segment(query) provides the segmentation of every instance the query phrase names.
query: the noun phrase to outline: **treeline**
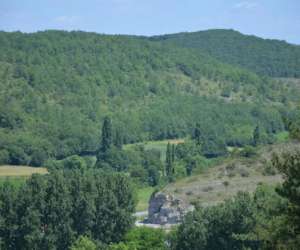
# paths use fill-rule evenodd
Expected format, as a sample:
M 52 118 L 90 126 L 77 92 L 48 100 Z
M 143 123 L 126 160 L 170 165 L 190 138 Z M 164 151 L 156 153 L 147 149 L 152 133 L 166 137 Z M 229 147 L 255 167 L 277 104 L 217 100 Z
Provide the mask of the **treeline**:
M 44 176 L 34 175 L 26 181 L 26 184 L 19 188 L 14 187 L 12 183 L 8 181 L 0 186 L 0 248 L 8 250 L 19 249 L 56 249 L 66 250 L 82 235 L 90 237 L 99 244 L 108 244 L 120 241 L 124 235 L 132 226 L 134 222 L 133 213 L 135 209 L 135 198 L 132 187 L 127 177 L 119 174 L 108 174 L 101 171 L 86 171 L 82 169 L 78 170 L 56 171 Z
M 222 158 L 230 155 L 223 137 L 217 135 L 214 130 L 206 130 L 207 126 L 203 126 L 199 123 L 195 124 L 190 136 L 177 145 L 169 143 L 165 144 L 166 149 L 147 148 L 143 143 L 139 143 L 130 145 L 123 145 L 121 138 L 119 133 L 113 133 L 114 129 L 113 122 L 109 117 L 105 117 L 102 127 L 101 138 L 97 150 L 90 152 L 84 152 L 80 155 L 72 155 L 61 160 L 49 159 L 43 165 L 50 170 L 64 170 L 101 169 L 107 172 L 124 172 L 128 174 L 133 182 L 139 186 L 161 186 L 181 178 L 203 170 Z M 275 142 L 274 131 L 266 132 L 262 126 L 258 125 L 251 131 L 251 134 L 243 149 L 235 151 L 233 154 L 243 157 L 251 157 L 255 155 L 255 147 L 265 144 L 271 144 Z
M 192 48 L 199 52 L 206 53 L 215 58 L 225 63 L 242 67 L 262 75 L 267 75 L 273 77 L 300 77 L 300 46 L 289 44 L 283 41 L 266 39 L 253 36 L 245 35 L 233 30 L 211 30 L 188 33 L 183 33 L 152 37 L 151 40 L 163 42 L 168 45 L 173 45 L 186 48 Z

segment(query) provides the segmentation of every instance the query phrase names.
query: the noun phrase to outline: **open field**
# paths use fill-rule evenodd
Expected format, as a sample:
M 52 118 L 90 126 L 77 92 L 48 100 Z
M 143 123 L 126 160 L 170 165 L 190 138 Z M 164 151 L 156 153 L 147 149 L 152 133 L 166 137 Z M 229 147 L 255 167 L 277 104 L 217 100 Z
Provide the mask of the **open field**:
M 47 169 L 45 168 L 30 167 L 26 166 L 19 166 L 3 165 L 5 166 L 0 166 L 0 177 L 18 177 L 22 176 L 27 177 L 25 176 L 30 176 L 35 173 L 40 174 L 45 174 L 47 173 Z
M 168 140 L 152 141 L 148 141 L 140 143 L 130 144 L 124 145 L 124 150 L 129 149 L 135 146 L 144 146 L 145 149 L 148 150 L 154 149 L 160 151 L 161 153 L 161 160 L 163 161 L 165 160 L 165 156 L 168 142 L 169 143 L 172 144 L 177 145 L 181 143 L 184 143 L 185 139 L 172 139 Z

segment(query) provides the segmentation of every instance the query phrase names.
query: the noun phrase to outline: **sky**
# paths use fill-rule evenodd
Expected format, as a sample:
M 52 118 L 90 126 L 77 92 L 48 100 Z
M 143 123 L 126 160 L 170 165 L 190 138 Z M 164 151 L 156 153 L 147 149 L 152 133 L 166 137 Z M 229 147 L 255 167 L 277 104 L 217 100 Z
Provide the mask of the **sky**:
M 0 0 L 0 30 L 11 31 L 33 32 L 51 29 L 92 31 L 97 33 L 114 34 L 155 35 L 191 31 L 196 31 L 219 28 L 234 29 L 246 34 L 250 34 L 266 38 L 285 40 L 291 43 L 300 44 L 300 0 Z

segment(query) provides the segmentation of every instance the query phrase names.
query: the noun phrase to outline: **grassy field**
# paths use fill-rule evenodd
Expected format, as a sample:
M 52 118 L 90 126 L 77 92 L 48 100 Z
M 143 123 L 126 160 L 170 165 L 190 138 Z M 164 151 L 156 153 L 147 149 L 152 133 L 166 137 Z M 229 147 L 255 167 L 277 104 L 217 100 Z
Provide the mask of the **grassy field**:
M 0 166 L 0 177 L 11 177 L 30 176 L 35 173 L 41 174 L 45 174 L 47 173 L 47 169 L 46 168 L 42 168 L 23 166 L 19 166 L 3 165 L 5 166 Z
M 123 149 L 129 149 L 137 145 L 145 146 L 143 147 L 147 150 L 155 149 L 161 152 L 161 160 L 164 161 L 165 159 L 166 152 L 167 146 L 168 143 L 176 145 L 182 143 L 186 140 L 182 139 L 171 139 L 169 140 L 153 141 L 141 142 L 143 143 L 130 144 L 124 145 Z
M 146 188 L 142 188 L 138 189 L 137 195 L 138 197 L 138 203 L 136 209 L 137 212 L 144 211 L 148 209 L 148 202 L 152 193 L 153 193 L 154 189 L 153 187 L 144 187 Z

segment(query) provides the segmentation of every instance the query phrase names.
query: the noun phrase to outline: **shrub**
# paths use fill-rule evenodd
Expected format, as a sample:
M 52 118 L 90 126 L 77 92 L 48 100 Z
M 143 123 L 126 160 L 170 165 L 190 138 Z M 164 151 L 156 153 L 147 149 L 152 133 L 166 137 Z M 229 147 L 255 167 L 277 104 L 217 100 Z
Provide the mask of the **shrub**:
M 229 176 L 231 178 L 236 176 L 236 173 L 234 171 L 230 171 L 228 174 L 228 178 Z
M 235 163 L 231 163 L 226 166 L 226 170 L 231 171 L 235 169 L 236 167 Z
M 223 184 L 225 187 L 229 186 L 230 184 L 230 182 L 228 181 L 224 181 Z
M 244 157 L 250 158 L 251 157 L 255 156 L 256 154 L 255 148 L 251 146 L 246 146 L 240 153 L 241 156 Z
M 187 191 L 186 194 L 187 195 L 189 196 L 193 194 L 193 192 L 191 191 Z
M 240 176 L 243 177 L 249 177 L 250 173 L 244 168 L 240 168 L 239 171 Z
M 266 176 L 271 176 L 276 175 L 277 172 L 276 171 L 275 167 L 271 164 L 266 164 L 264 168 L 263 169 L 262 174 Z

